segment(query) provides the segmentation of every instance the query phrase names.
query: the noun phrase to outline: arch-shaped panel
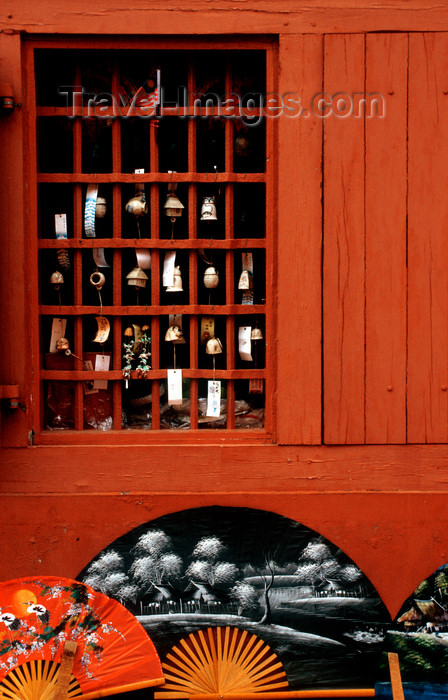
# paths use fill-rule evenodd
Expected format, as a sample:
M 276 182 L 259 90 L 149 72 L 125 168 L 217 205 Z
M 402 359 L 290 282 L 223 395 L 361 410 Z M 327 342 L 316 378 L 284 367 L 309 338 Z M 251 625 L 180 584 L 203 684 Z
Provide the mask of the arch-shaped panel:
M 445 683 L 444 697 L 448 697 L 448 563 L 441 566 L 418 585 L 410 597 L 404 602 L 387 635 L 387 648 L 399 654 L 402 677 L 405 682 L 414 683 Z
M 367 687 L 379 679 L 379 669 L 385 635 L 390 621 L 389 615 L 373 586 L 358 567 L 337 547 L 316 532 L 297 522 L 268 511 L 237 507 L 211 506 L 181 511 L 163 516 L 136 528 L 107 547 L 78 575 L 79 579 L 117 599 L 132 610 L 149 633 L 162 657 L 184 636 L 202 629 L 227 625 L 244 629 L 262 638 L 277 654 L 285 669 L 290 687 Z

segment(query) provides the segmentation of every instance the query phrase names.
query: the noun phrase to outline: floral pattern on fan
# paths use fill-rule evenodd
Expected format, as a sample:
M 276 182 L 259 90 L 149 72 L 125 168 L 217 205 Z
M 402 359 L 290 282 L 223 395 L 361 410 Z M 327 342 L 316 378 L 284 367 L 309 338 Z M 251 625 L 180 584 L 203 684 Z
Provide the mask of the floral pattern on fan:
M 160 684 L 164 681 L 159 659 L 151 640 L 136 618 L 118 602 L 77 581 L 52 577 L 33 578 L 0 583 L 0 680 L 15 668 L 33 660 L 60 661 L 65 641 L 76 642 L 77 646 L 73 673 L 84 694 L 92 693 L 100 686 L 114 692 L 119 692 L 129 685 L 129 677 L 141 687 Z

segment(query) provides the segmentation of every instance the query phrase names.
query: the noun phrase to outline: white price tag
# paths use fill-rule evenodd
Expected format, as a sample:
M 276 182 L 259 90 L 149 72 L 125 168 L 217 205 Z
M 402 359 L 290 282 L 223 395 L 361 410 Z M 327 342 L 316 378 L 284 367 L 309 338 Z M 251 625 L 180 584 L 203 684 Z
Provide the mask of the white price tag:
M 55 214 L 55 229 L 56 239 L 67 239 L 67 216 L 64 212 L 60 214 Z
M 54 354 L 56 351 L 56 344 L 59 339 L 65 337 L 65 333 L 66 329 L 67 321 L 66 319 L 57 318 L 53 318 L 49 352 Z
M 163 276 L 162 283 L 164 287 L 173 286 L 174 284 L 174 271 L 175 265 L 176 251 L 167 251 L 164 257 Z
M 208 381 L 208 389 L 207 402 L 206 417 L 220 417 L 221 393 L 221 381 Z
M 105 355 L 97 354 L 95 357 L 95 371 L 109 371 L 110 363 L 110 355 Z M 93 389 L 107 389 L 108 384 L 108 380 L 102 380 L 95 379 L 93 385 Z
M 239 327 L 238 336 L 239 352 L 240 356 L 243 361 L 252 361 L 251 350 L 251 327 L 243 326 L 245 327 Z
M 169 405 L 182 405 L 182 370 L 178 369 L 173 369 L 171 370 L 167 370 L 168 401 Z

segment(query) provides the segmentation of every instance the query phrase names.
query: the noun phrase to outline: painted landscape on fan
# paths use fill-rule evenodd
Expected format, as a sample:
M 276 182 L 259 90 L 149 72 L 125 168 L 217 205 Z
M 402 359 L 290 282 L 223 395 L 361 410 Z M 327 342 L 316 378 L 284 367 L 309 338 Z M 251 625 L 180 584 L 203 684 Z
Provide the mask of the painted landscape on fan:
M 118 599 L 135 614 L 152 639 L 161 658 L 165 658 L 178 644 L 200 646 L 215 627 L 210 643 L 234 651 L 239 642 L 233 634 L 244 635 L 244 645 L 255 636 L 275 654 L 286 674 L 287 686 L 291 689 L 328 687 L 355 688 L 372 686 L 382 678 L 387 679 L 387 662 L 384 645 L 390 617 L 375 589 L 359 568 L 336 546 L 306 526 L 274 513 L 245 508 L 213 506 L 178 512 L 164 516 L 137 528 L 107 547 L 77 577 L 94 588 Z

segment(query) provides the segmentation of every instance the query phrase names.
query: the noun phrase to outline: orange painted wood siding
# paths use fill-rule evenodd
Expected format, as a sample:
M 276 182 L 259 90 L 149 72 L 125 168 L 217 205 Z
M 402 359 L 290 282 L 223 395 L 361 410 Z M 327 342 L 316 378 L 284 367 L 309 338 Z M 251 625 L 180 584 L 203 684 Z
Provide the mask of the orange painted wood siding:
M 324 165 L 324 441 L 330 444 L 432 442 L 446 442 L 448 435 L 447 365 L 448 361 L 448 288 L 447 195 L 448 130 L 443 112 L 448 92 L 448 36 L 444 34 L 333 35 L 325 39 L 325 91 L 331 95 L 338 91 L 350 94 L 363 90 L 368 94 L 377 93 L 384 98 L 384 116 L 325 119 Z

